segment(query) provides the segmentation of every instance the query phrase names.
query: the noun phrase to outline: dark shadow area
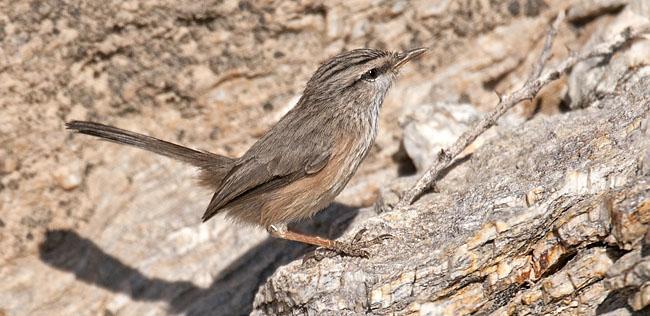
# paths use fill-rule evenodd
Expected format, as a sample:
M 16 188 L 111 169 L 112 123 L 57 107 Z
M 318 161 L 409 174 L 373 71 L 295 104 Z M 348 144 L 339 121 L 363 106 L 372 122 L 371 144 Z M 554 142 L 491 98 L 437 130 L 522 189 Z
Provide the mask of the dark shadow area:
M 647 230 L 643 240 L 641 244 L 641 257 L 645 257 L 650 255 L 650 225 Z
M 398 168 L 397 172 L 400 177 L 404 176 L 408 176 L 416 174 L 417 170 L 412 160 L 408 155 L 405 148 L 403 140 L 399 146 L 398 150 L 391 156 L 392 161 L 396 163 Z
M 203 288 L 186 281 L 169 281 L 162 279 L 149 277 L 102 250 L 97 244 L 71 230 L 53 230 L 47 232 L 44 241 L 40 244 L 39 251 L 41 260 L 54 268 L 72 273 L 82 282 L 96 285 L 116 293 L 123 293 L 138 301 L 164 301 L 168 303 L 171 313 L 182 313 L 190 315 L 247 315 L 251 312 L 254 296 L 258 289 L 277 268 L 299 258 L 314 248 L 313 247 L 283 240 L 269 238 L 252 248 L 215 277 L 210 287 Z M 340 237 L 358 213 L 358 209 L 335 203 L 310 220 L 290 226 L 291 230 L 332 238 Z
M 612 312 L 618 309 L 622 309 L 626 311 L 628 315 L 650 315 L 650 307 L 647 307 L 639 311 L 633 311 L 631 307 L 627 303 L 627 299 L 639 289 L 629 288 L 623 288 L 617 290 L 611 291 L 602 303 L 597 307 L 596 311 L 596 315 L 600 315 Z
M 582 28 L 596 20 L 606 15 L 613 16 L 617 14 L 625 7 L 625 3 L 621 3 L 620 5 L 612 5 L 608 7 L 604 7 L 599 10 L 597 10 L 590 14 L 583 16 L 579 18 L 574 18 L 569 21 L 573 27 L 578 28 Z

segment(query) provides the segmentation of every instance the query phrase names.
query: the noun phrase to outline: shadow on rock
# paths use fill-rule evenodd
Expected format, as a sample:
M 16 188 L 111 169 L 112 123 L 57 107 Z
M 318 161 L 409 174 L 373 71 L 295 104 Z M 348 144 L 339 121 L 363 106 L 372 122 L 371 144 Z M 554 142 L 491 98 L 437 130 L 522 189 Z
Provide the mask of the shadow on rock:
M 638 311 L 633 311 L 627 303 L 628 298 L 632 296 L 636 290 L 630 287 L 631 288 L 624 288 L 612 291 L 608 295 L 599 305 L 596 310 L 596 315 L 612 314 L 621 315 L 641 316 L 646 315 L 650 315 L 650 307 L 647 307 L 642 310 Z
M 165 301 L 169 304 L 171 313 L 184 313 L 190 315 L 248 315 L 252 309 L 254 296 L 259 286 L 279 267 L 299 258 L 314 248 L 302 244 L 271 238 L 265 240 L 251 249 L 217 275 L 209 288 L 203 288 L 186 281 L 169 281 L 157 278 L 150 278 L 105 252 L 95 243 L 71 230 L 53 230 L 47 232 L 44 241 L 40 244 L 39 251 L 41 260 L 54 268 L 75 274 L 76 278 L 83 282 L 96 285 L 116 293 L 123 293 L 138 301 Z M 346 230 L 358 213 L 357 209 L 335 203 L 312 219 L 290 226 L 292 230 L 336 239 Z

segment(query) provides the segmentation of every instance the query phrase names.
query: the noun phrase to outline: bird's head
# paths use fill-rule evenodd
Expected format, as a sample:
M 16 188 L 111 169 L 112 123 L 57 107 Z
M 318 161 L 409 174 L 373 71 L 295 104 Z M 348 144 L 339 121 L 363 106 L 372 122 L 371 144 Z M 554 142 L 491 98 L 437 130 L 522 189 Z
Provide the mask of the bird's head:
M 323 106 L 341 109 L 351 107 L 361 111 L 371 107 L 378 108 L 383 102 L 384 97 L 398 74 L 400 68 L 411 60 L 423 54 L 428 49 L 424 48 L 416 48 L 399 53 L 373 49 L 356 49 L 336 55 L 323 63 L 308 82 L 302 98 L 310 98 L 309 104 L 319 104 Z

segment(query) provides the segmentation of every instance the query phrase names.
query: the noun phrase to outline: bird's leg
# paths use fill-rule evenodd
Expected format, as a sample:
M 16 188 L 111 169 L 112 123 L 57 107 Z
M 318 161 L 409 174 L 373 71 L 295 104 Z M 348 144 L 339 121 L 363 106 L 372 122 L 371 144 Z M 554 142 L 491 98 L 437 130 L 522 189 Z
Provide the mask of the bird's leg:
M 369 254 L 364 248 L 380 243 L 384 240 L 391 238 L 391 235 L 381 235 L 373 239 L 366 241 L 360 241 L 362 236 L 366 229 L 363 229 L 356 234 L 351 243 L 346 243 L 334 240 L 323 238 L 316 236 L 312 236 L 299 233 L 288 230 L 285 225 L 269 225 L 267 230 L 273 237 L 288 240 L 299 242 L 324 248 L 342 255 L 368 258 Z

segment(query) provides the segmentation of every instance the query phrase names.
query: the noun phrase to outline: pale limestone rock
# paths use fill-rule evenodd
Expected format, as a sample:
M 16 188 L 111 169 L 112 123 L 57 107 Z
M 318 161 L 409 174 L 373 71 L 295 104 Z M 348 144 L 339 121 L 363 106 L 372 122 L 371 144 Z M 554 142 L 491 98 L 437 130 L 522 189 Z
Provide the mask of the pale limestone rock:
M 406 152 L 412 160 L 418 170 L 424 170 L 434 162 L 441 149 L 445 148 L 451 145 L 472 123 L 476 121 L 480 115 L 472 105 L 468 104 L 436 103 L 436 104 L 421 106 L 413 109 L 411 113 L 406 114 L 402 119 L 401 125 L 404 126 L 404 137 L 403 141 Z

